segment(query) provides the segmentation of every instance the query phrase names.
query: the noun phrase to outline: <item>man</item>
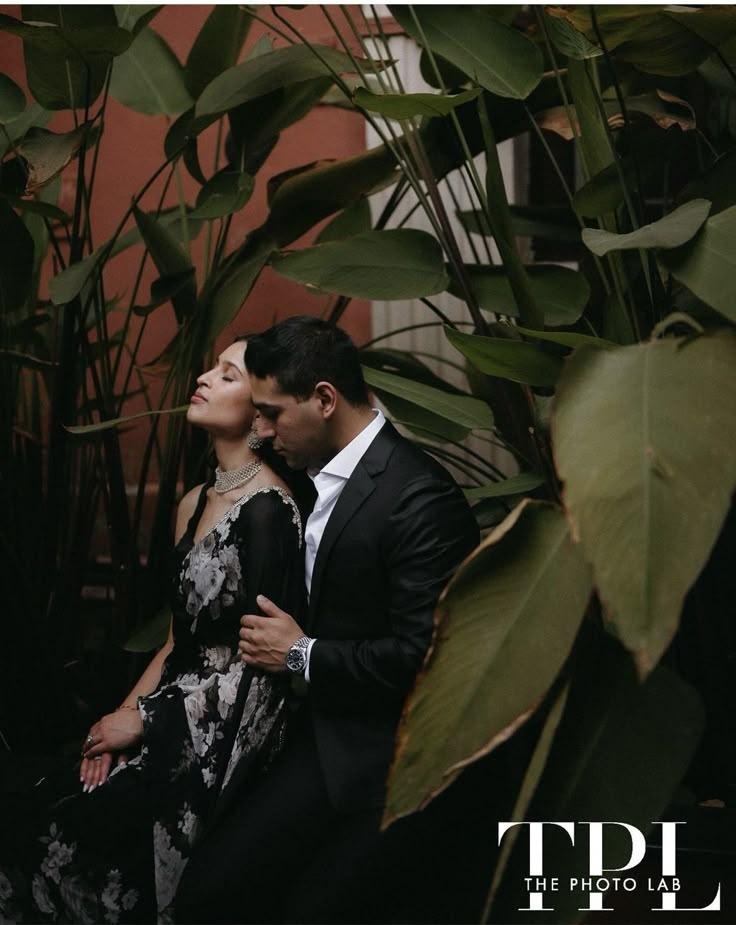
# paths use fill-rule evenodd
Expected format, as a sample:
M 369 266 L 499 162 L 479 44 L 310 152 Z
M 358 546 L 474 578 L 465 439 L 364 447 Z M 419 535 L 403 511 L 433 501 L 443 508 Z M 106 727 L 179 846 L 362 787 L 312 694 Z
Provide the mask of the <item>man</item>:
M 403 438 L 370 404 L 357 350 L 347 334 L 319 319 L 295 316 L 248 340 L 246 355 L 254 404 L 259 412 L 258 436 L 268 440 L 292 469 L 306 468 L 318 494 L 304 531 L 307 602 L 304 615 L 289 615 L 261 596 L 258 601 L 263 615 L 243 616 L 240 647 L 244 662 L 271 672 L 291 672 L 304 697 L 285 747 L 273 766 L 205 840 L 189 867 L 177 906 L 179 918 L 189 921 L 371 921 L 388 915 L 379 892 L 366 897 L 365 878 L 379 877 L 388 890 L 389 857 L 414 845 L 400 823 L 381 836 L 379 826 L 400 711 L 430 644 L 437 597 L 460 562 L 478 544 L 478 528 L 461 492 L 443 467 Z M 369 919 L 360 909 L 369 898 L 374 901 Z

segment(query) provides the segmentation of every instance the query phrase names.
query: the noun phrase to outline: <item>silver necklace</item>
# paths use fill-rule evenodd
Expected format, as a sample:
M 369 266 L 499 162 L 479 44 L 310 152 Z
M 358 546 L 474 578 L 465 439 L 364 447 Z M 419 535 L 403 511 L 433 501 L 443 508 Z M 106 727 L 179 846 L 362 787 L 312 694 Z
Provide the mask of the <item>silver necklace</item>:
M 214 489 L 216 493 L 223 494 L 241 486 L 256 476 L 261 468 L 262 464 L 259 459 L 255 459 L 232 470 L 222 471 L 218 466 L 215 471 L 215 478 Z

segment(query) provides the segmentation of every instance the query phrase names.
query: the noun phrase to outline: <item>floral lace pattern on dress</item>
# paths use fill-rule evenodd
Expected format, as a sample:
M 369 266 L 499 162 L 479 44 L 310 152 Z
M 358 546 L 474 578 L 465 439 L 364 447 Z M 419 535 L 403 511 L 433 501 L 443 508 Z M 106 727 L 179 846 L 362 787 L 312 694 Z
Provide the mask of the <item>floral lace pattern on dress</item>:
M 38 839 L 38 865 L 18 879 L 29 895 L 21 902 L 14 872 L 0 871 L 0 921 L 115 923 L 148 921 L 171 922 L 177 887 L 194 845 L 229 785 L 235 791 L 266 769 L 282 747 L 288 711 L 289 679 L 243 665 L 237 647 L 240 616 L 253 611 L 255 594 L 263 592 L 288 608 L 296 606 L 301 578 L 302 523 L 295 502 L 281 487 L 270 486 L 244 494 L 199 542 L 192 540 L 206 498 L 204 488 L 197 508 L 176 550 L 178 558 L 172 597 L 174 647 L 166 659 L 158 689 L 137 701 L 143 724 L 143 742 L 137 755 L 112 770 L 106 783 L 91 794 L 77 793 L 56 803 L 52 822 Z

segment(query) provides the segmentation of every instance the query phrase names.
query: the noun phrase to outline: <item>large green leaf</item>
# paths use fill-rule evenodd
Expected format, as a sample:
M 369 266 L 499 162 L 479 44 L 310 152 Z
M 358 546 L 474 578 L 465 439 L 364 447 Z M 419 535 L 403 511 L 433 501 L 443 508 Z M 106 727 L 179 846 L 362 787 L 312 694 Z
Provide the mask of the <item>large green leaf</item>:
M 110 87 L 111 94 L 120 102 L 136 111 L 151 115 L 177 115 L 193 104 L 184 82 L 183 69 L 170 47 L 158 33 L 146 27 L 137 36 L 129 49 L 114 62 Z
M 198 195 L 195 209 L 191 217 L 202 219 L 210 219 L 219 218 L 233 213 L 241 209 L 249 200 L 252 194 L 255 183 L 254 178 L 231 167 L 227 167 L 213 176 L 200 191 Z
M 430 117 L 445 116 L 458 106 L 476 98 L 482 91 L 478 88 L 461 92 L 453 95 L 445 94 L 415 93 L 396 94 L 390 93 L 373 93 L 359 86 L 353 94 L 353 101 L 359 107 L 366 110 L 379 113 L 387 118 L 400 120 L 415 117 Z
M 583 33 L 565 19 L 557 15 L 551 15 L 545 11 L 544 16 L 544 27 L 548 34 L 550 40 L 557 50 L 567 57 L 577 59 L 584 59 L 597 57 L 603 54 L 602 49 L 588 40 Z
M 372 222 L 370 204 L 367 198 L 362 198 L 342 211 L 321 230 L 315 239 L 315 243 L 325 243 L 329 241 L 344 239 L 371 230 Z
M 0 248 L 0 314 L 7 317 L 7 313 L 20 307 L 24 302 L 29 290 L 33 270 L 34 250 L 33 239 L 22 221 L 4 200 L 0 198 L 0 240 L 3 244 Z
M 25 95 L 19 86 L 5 74 L 0 73 L 0 124 L 4 125 L 16 119 L 23 113 L 26 104 Z
M 471 429 L 432 411 L 379 388 L 375 388 L 376 393 L 387 410 L 392 421 L 407 428 L 415 435 L 420 438 L 436 442 L 460 443 L 468 437 Z
M 588 631 L 576 654 L 573 677 L 565 708 L 526 816 L 526 820 L 569 821 L 605 820 L 605 866 L 610 870 L 622 869 L 631 857 L 631 836 L 623 826 L 609 823 L 627 823 L 647 834 L 667 808 L 690 763 L 704 726 L 703 708 L 696 691 L 661 665 L 643 684 L 638 681 L 629 657 L 615 641 L 602 632 Z M 590 891 L 582 887 L 581 880 L 591 875 L 587 826 L 577 826 L 574 847 L 565 833 L 556 839 L 548 827 L 545 837 L 544 872 L 548 884 L 556 876 L 560 890 L 545 893 L 545 906 L 555 909 L 553 913 L 535 913 L 535 921 L 568 925 L 584 920 Z M 529 876 L 529 838 L 527 832 L 519 837 L 488 920 L 494 922 L 519 922 L 518 908 L 528 908 L 529 893 L 523 879 Z M 606 894 L 605 904 L 613 921 L 640 921 L 632 911 L 631 898 L 620 889 Z M 641 877 L 638 892 L 651 900 L 653 892 L 645 893 L 645 878 Z M 515 829 L 504 835 L 504 843 L 511 838 Z
M 513 330 L 526 336 L 559 344 L 573 349 L 585 345 L 590 345 L 607 348 L 614 348 L 618 345 L 614 342 L 590 335 L 586 335 L 575 332 L 559 331 L 540 331 L 532 329 L 526 329 L 519 325 L 514 325 Z
M 615 51 L 615 58 L 630 63 L 645 73 L 673 76 L 689 74 L 710 54 L 714 46 L 726 41 L 736 32 L 736 22 L 730 9 L 724 7 L 712 10 L 691 8 L 669 9 L 659 6 L 625 5 L 604 5 L 596 7 L 596 17 L 599 29 L 608 50 Z M 553 8 L 552 13 L 566 18 L 592 41 L 596 41 L 589 5 Z
M 600 96 L 596 89 L 597 73 L 594 61 L 571 59 L 568 62 L 568 78 L 572 102 L 575 108 L 579 138 L 578 143 L 585 175 L 588 179 L 598 174 L 614 161 L 614 157 L 609 138 L 608 126 L 600 108 L 601 101 Z
M 557 390 L 552 420 L 553 446 L 559 472 L 565 484 L 565 503 L 572 528 L 592 566 L 596 587 L 619 637 L 634 655 L 642 676 L 652 669 L 668 645 L 677 627 L 684 596 L 699 574 L 718 535 L 736 484 L 736 376 L 736 333 L 728 330 L 693 338 L 669 338 L 613 350 L 582 347 L 567 362 Z
M 118 25 L 131 32 L 135 36 L 152 21 L 164 6 L 153 4 L 126 4 L 124 5 L 115 5 L 115 11 Z
M 488 16 L 483 10 L 473 6 L 433 5 L 406 7 L 391 5 L 389 9 L 396 20 L 421 45 L 427 45 L 437 54 L 461 70 L 482 87 L 502 97 L 525 99 L 541 80 L 543 72 L 542 56 L 537 47 L 522 33 Z
M 486 218 L 489 224 L 513 293 L 519 316 L 527 327 L 544 328 L 544 316 L 532 290 L 528 272 L 523 264 L 512 226 L 511 212 L 498 150 L 498 145 L 489 114 L 487 101 L 483 97 L 479 102 L 478 111 L 486 155 L 486 167 L 485 186 L 486 202 L 484 208 Z
M 150 300 L 147 304 L 134 306 L 133 311 L 137 316 L 144 317 L 148 316 L 157 308 L 172 300 L 174 296 L 191 284 L 195 275 L 194 266 L 188 269 L 172 274 L 159 277 L 151 283 L 150 292 Z
M 587 217 L 597 217 L 616 210 L 624 199 L 624 190 L 622 186 L 619 172 L 620 164 L 613 163 L 594 176 L 575 193 L 573 200 L 576 211 L 581 215 Z M 633 183 L 635 176 L 633 166 L 624 175 L 624 180 L 629 183 Z
M 213 8 L 191 47 L 187 58 L 184 75 L 187 88 L 192 98 L 196 99 L 208 84 L 225 70 L 236 64 L 252 22 L 252 17 L 241 6 L 222 4 L 217 4 Z
M 697 199 L 684 204 L 663 218 L 627 234 L 617 234 L 596 229 L 585 228 L 581 236 L 588 249 L 598 256 L 603 256 L 609 252 L 629 249 L 674 248 L 681 246 L 691 239 L 707 219 L 711 204 L 709 200 Z
M 725 317 L 736 323 L 736 205 L 708 219 L 697 238 L 680 250 L 658 254 L 659 260 L 674 276 L 697 296 Z
M 141 241 L 141 236 L 138 227 L 134 227 L 124 234 L 119 236 L 112 245 L 108 242 L 100 246 L 91 254 L 68 267 L 63 271 L 49 280 L 49 292 L 52 302 L 57 305 L 68 303 L 79 294 L 101 261 L 109 259 Z M 179 208 L 160 214 L 155 220 L 168 229 L 175 240 L 185 243 L 195 238 L 201 229 L 203 221 L 194 219 L 189 212 L 184 220 Z M 182 264 L 180 270 L 174 270 L 174 273 L 186 271 L 187 267 Z
M 263 268 L 275 248 L 275 243 L 266 236 L 258 240 L 250 242 L 242 252 L 234 255 L 232 262 L 217 281 L 209 302 L 206 326 L 203 341 L 208 349 L 215 340 L 236 317 L 256 282 Z
M 526 206 L 510 205 L 511 228 L 514 235 L 547 238 L 560 242 L 576 242 L 580 240 L 581 234 L 580 227 L 576 220 L 575 215 L 569 207 L 547 206 Z M 492 237 L 493 233 L 483 213 L 478 210 L 461 210 L 456 213 L 463 226 L 472 232 Z
M 162 277 L 183 276 L 189 281 L 170 298 L 179 322 L 193 315 L 196 309 L 196 281 L 191 261 L 169 228 L 138 208 L 134 208 L 134 216 L 144 242 L 149 251 L 158 270 Z
M 727 5 L 710 8 L 706 7 L 673 6 L 664 6 L 662 10 L 663 17 L 676 22 L 695 35 L 699 37 L 711 48 L 721 48 L 732 41 L 736 36 L 736 22 L 733 9 Z
M 294 45 L 276 49 L 267 54 L 252 58 L 226 70 L 209 83 L 197 100 L 195 111 L 197 118 L 218 115 L 244 103 L 283 87 L 320 77 L 329 76 L 329 67 L 338 72 L 354 70 L 349 57 L 328 47 L 316 46 L 320 58 L 304 45 Z
M 103 88 L 108 68 L 113 58 L 127 50 L 132 40 L 131 32 L 118 27 L 113 5 L 41 5 L 22 7 L 25 23 L 5 15 L 0 15 L 0 28 L 23 38 L 26 69 L 29 88 L 34 98 L 47 109 L 83 108 L 93 103 Z
M 584 275 L 567 267 L 540 264 L 525 266 L 534 299 L 544 315 L 545 324 L 552 326 L 569 325 L 575 323 L 582 315 L 590 296 L 590 287 Z M 519 317 L 520 312 L 505 268 L 491 265 L 465 265 L 480 307 L 489 311 L 514 317 Z M 448 291 L 461 298 L 462 292 L 457 282 L 453 280 Z
M 332 83 L 332 78 L 323 76 L 280 88 L 236 107 L 227 112 L 231 130 L 226 151 L 231 163 L 240 164 L 246 172 L 255 173 L 259 170 L 284 129 L 300 120 L 320 102 Z
M 24 199 L 5 196 L 6 200 L 16 209 L 20 212 L 40 216 L 58 222 L 71 222 L 71 216 L 58 207 L 50 203 L 34 199 Z
M 448 340 L 481 372 L 520 383 L 538 386 L 554 386 L 559 376 L 563 364 L 560 358 L 539 345 L 518 340 L 465 334 L 445 326 L 445 333 Z
M 43 127 L 53 118 L 53 113 L 44 109 L 37 103 L 33 102 L 25 108 L 22 114 L 5 125 L 0 134 L 0 158 L 4 157 L 14 144 L 26 135 L 29 129 L 33 127 Z
M 363 370 L 366 382 L 380 393 L 388 393 L 465 428 L 487 430 L 493 428 L 493 418 L 491 410 L 484 401 L 470 396 L 453 394 L 401 376 L 364 366 Z
M 274 178 L 276 185 L 271 187 L 270 212 L 264 229 L 281 247 L 291 243 L 320 221 L 360 199 L 397 180 L 398 170 L 394 156 L 385 146 L 381 145 L 365 152 L 336 161 L 320 161 L 297 173 Z
M 385 822 L 418 810 L 451 783 L 461 769 L 503 742 L 532 714 L 555 679 L 569 653 L 592 591 L 590 572 L 577 547 L 571 542 L 563 512 L 549 505 L 527 500 L 517 507 L 461 566 L 438 603 L 439 629 L 433 651 L 407 703 L 398 735 L 398 747 L 389 782 Z
M 376 300 L 417 298 L 445 291 L 449 280 L 444 271 L 442 250 L 436 239 L 428 233 L 412 229 L 395 229 L 383 231 L 369 231 L 341 241 L 332 241 L 299 251 L 272 257 L 272 266 L 280 275 L 320 291 Z
M 399 375 L 406 378 L 432 386 L 453 394 L 468 394 L 454 386 L 431 370 L 427 364 L 412 351 L 378 346 L 360 348 L 361 362 L 372 368 Z
M 505 497 L 511 495 L 524 494 L 537 488 L 544 483 L 544 478 L 536 473 L 532 472 L 524 472 L 515 476 L 487 485 L 474 488 L 466 489 L 464 493 L 470 500 L 485 498 Z
M 17 143 L 16 150 L 26 164 L 27 176 L 25 191 L 27 195 L 35 193 L 53 180 L 71 161 L 85 141 L 91 123 L 85 123 L 70 132 L 58 134 L 43 128 L 35 127 L 30 129 L 22 140 Z

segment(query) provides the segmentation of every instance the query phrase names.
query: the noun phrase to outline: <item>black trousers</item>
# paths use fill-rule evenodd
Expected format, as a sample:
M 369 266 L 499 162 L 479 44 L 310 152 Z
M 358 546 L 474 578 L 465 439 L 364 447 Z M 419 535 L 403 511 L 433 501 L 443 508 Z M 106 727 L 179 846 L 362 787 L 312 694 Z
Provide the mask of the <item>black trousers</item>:
M 379 830 L 381 810 L 377 808 L 350 815 L 337 813 L 330 803 L 323 780 L 308 715 L 302 716 L 282 754 L 259 783 L 229 810 L 201 842 L 185 871 L 176 901 L 176 922 L 201 923 L 454 923 L 478 921 L 490 880 L 497 815 L 487 803 L 486 773 L 481 788 L 453 785 L 424 811 L 399 821 L 382 834 Z M 474 776 L 465 771 L 460 780 L 471 781 Z

